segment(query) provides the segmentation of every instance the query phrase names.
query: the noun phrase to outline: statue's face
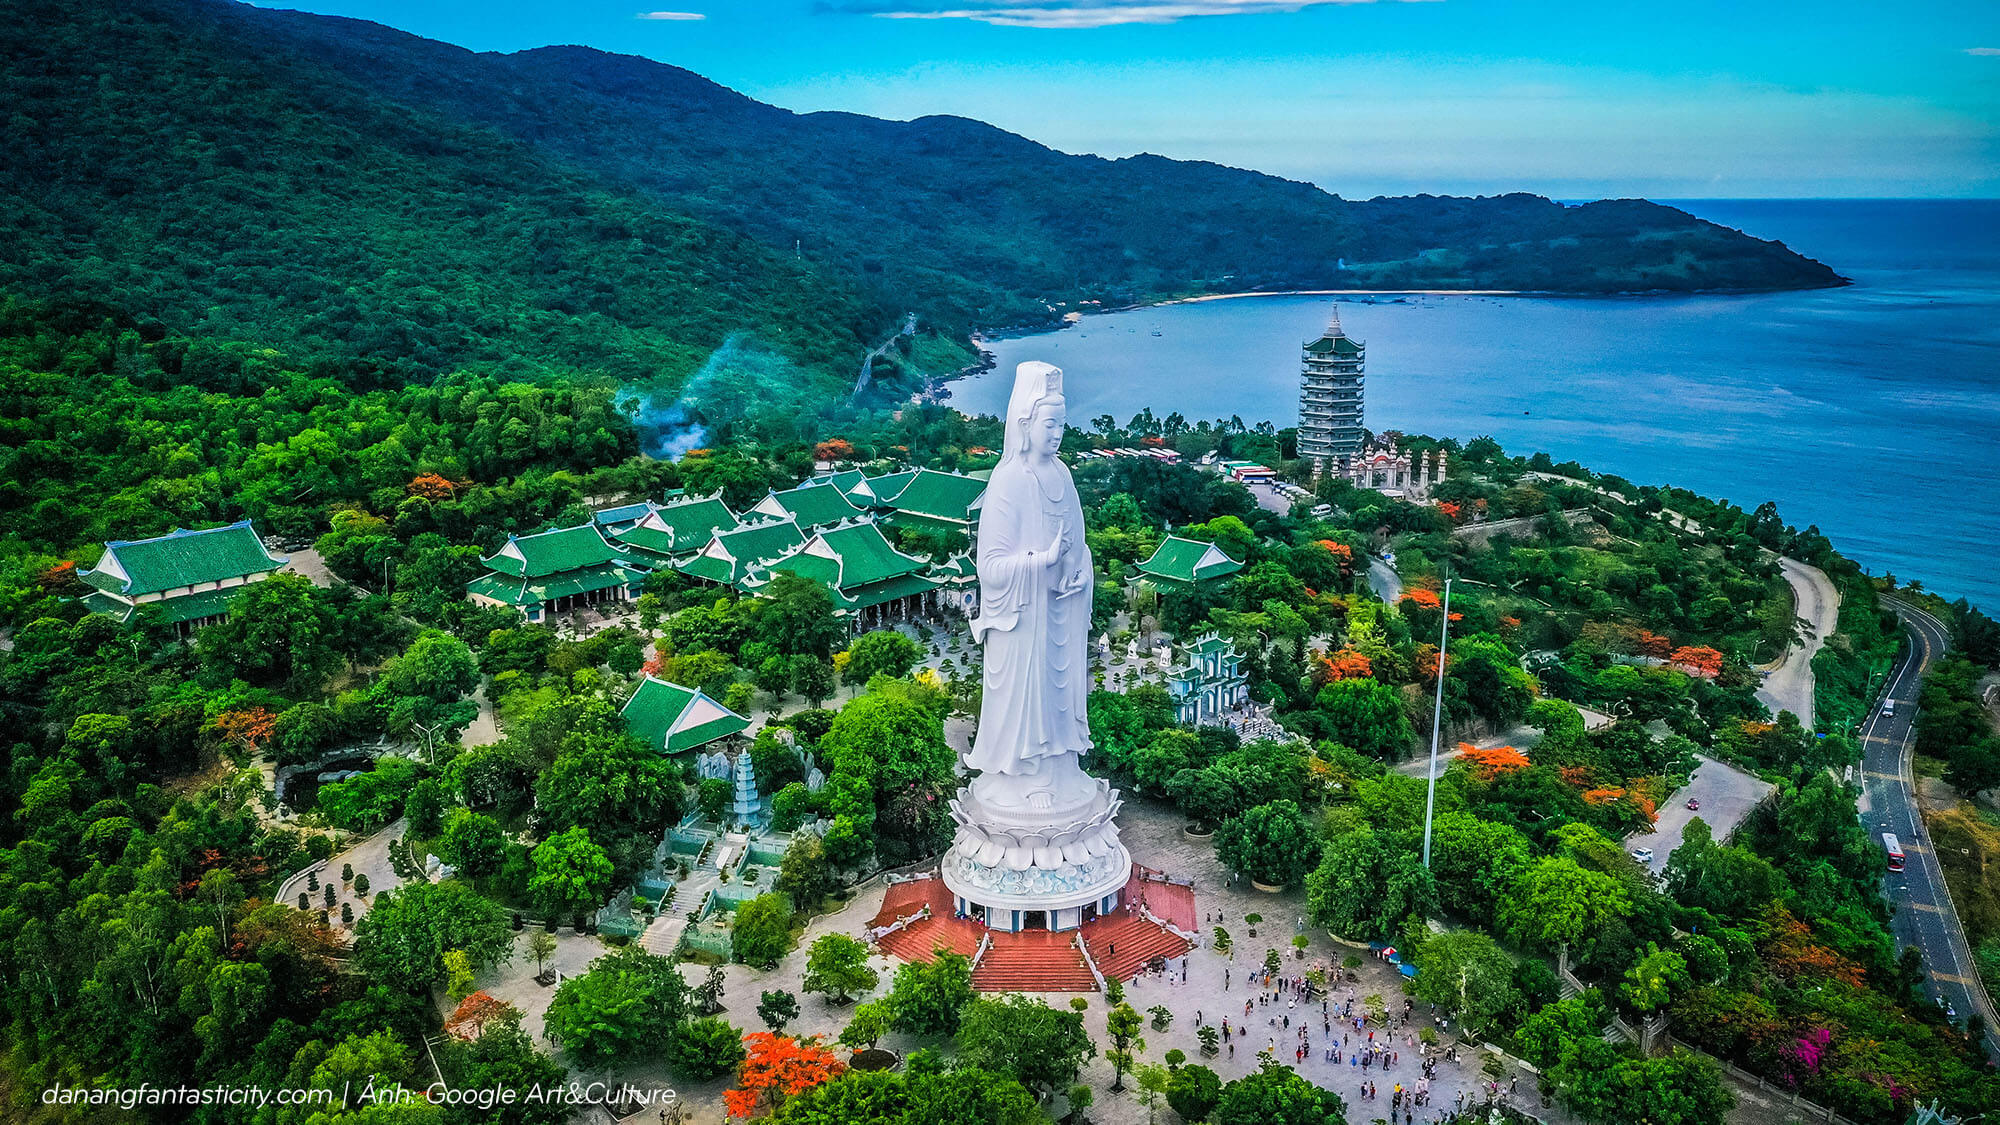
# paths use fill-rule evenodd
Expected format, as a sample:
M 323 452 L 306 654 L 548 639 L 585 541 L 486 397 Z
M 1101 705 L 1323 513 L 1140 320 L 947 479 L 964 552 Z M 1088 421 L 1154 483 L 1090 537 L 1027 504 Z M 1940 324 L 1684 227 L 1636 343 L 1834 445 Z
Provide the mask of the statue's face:
M 1058 399 L 1044 402 L 1036 407 L 1030 419 L 1028 430 L 1029 449 L 1037 456 L 1051 458 L 1058 453 L 1065 429 L 1066 414 L 1063 402 Z

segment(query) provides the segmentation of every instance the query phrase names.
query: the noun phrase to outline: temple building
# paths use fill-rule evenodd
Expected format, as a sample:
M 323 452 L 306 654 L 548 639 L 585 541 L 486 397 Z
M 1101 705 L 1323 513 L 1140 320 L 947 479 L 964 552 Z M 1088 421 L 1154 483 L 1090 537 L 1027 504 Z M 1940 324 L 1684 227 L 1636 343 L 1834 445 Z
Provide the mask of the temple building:
M 947 582 L 927 575 L 928 561 L 894 549 L 874 522 L 863 520 L 817 531 L 806 542 L 782 557 L 754 569 L 736 584 L 750 594 L 761 591 L 779 573 L 790 572 L 821 584 L 832 594 L 835 611 L 863 631 L 943 607 L 938 592 Z
M 1149 579 L 1169 590 L 1190 590 L 1202 584 L 1227 577 L 1241 570 L 1245 563 L 1230 557 L 1214 543 L 1183 538 L 1169 534 L 1149 557 L 1134 567 L 1137 574 Z
M 806 537 L 797 521 L 787 517 L 743 523 L 732 529 L 715 532 L 706 544 L 691 556 L 675 564 L 676 569 L 688 577 L 718 585 L 739 586 L 755 568 L 765 567 L 804 545 Z
M 691 558 L 719 533 L 736 529 L 742 523 L 719 497 L 700 497 L 673 501 L 665 505 L 645 505 L 645 511 L 631 522 L 609 534 L 633 563 L 651 570 L 663 569 Z
M 657 752 L 672 755 L 695 751 L 720 740 L 740 734 L 750 726 L 750 720 L 730 710 L 701 691 L 676 684 L 648 675 L 620 712 L 629 732 Z
M 144 540 L 108 542 L 95 568 L 77 572 L 80 580 L 95 589 L 82 599 L 89 610 L 128 621 L 140 605 L 157 606 L 163 622 L 174 625 L 183 637 L 226 616 L 228 603 L 244 586 L 267 577 L 284 567 L 289 559 L 271 554 L 256 534 L 250 520 L 198 531 L 176 529 L 166 535 Z
M 1323 467 L 1326 473 L 1360 488 L 1368 489 L 1389 497 L 1417 503 L 1427 502 L 1433 487 L 1445 481 L 1447 472 L 1447 455 L 1443 449 L 1416 455 L 1399 450 L 1393 435 L 1385 435 L 1379 444 L 1371 443 L 1353 458 L 1344 458 Z
M 1361 454 L 1366 435 L 1363 426 L 1364 345 L 1348 337 L 1340 327 L 1337 306 L 1323 335 L 1303 345 L 1297 452 L 1300 458 L 1311 460 L 1321 468 Z
M 1213 632 L 1196 639 L 1188 648 L 1185 662 L 1170 668 L 1166 674 L 1166 685 L 1176 709 L 1176 721 L 1181 724 L 1204 724 L 1216 722 L 1225 714 L 1242 706 L 1249 700 L 1247 677 L 1241 667 L 1241 657 L 1229 642 Z
M 510 536 L 506 544 L 482 562 L 490 573 L 467 584 L 468 595 L 478 605 L 508 605 L 521 611 L 529 622 L 543 622 L 551 615 L 593 604 L 630 601 L 638 595 L 645 574 L 601 535 L 593 522 L 524 536 Z
M 956 531 L 971 537 L 979 504 L 987 485 L 986 480 L 963 474 L 920 469 L 913 472 L 890 474 L 865 481 L 873 506 L 883 512 L 885 521 L 892 527 Z
M 848 496 L 832 482 L 809 481 L 797 487 L 783 491 L 773 491 L 751 509 L 751 513 L 781 519 L 794 519 L 801 528 L 808 529 L 832 525 L 863 516 L 864 511 L 850 502 Z

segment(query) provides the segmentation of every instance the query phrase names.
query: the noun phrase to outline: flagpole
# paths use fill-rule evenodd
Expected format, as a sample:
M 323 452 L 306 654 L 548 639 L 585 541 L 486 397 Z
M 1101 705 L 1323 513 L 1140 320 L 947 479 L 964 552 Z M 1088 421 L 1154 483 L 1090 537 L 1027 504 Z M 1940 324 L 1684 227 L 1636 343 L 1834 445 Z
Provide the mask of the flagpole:
M 1430 749 L 1429 774 L 1422 854 L 1423 865 L 1428 869 L 1431 861 L 1432 826 L 1434 810 L 1441 725 L 1442 690 L 1446 665 L 1445 661 L 1448 637 L 1451 579 L 1446 579 L 1442 604 L 1440 639 L 1436 676 L 1437 680 L 1434 704 L 1433 729 Z

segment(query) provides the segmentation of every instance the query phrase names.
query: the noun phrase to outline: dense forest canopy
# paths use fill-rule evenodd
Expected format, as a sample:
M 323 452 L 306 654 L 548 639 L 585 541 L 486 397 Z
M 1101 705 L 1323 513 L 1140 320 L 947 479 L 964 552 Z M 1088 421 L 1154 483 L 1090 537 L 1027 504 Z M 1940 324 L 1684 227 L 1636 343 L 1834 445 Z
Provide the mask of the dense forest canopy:
M 573 47 L 484 56 L 369 24 L 208 0 L 127 4 L 31 3 L 1 29 L 0 286 L 35 298 L 98 299 L 168 329 L 354 361 L 348 372 L 393 384 L 483 362 L 516 374 L 588 369 L 626 380 L 686 378 L 736 334 L 791 359 L 827 397 L 851 380 L 862 351 L 916 310 L 930 339 L 961 340 L 971 327 L 1048 321 L 1060 304 L 1244 288 L 1422 286 L 1608 291 L 1838 285 L 1833 271 L 1784 249 L 1640 200 L 1565 207 L 1533 196 L 1343 200 L 1312 186 L 1206 163 L 1069 156 L 974 121 L 936 117 L 898 123 L 838 113 L 799 115 L 758 103 L 672 66 Z M 931 348 L 919 374 L 946 372 L 970 359 L 963 346 Z

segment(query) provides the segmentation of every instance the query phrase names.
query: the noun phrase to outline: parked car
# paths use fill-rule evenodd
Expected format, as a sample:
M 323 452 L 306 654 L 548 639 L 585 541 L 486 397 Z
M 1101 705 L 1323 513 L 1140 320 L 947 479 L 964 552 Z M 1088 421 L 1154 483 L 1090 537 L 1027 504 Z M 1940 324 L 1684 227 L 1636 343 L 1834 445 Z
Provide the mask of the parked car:
M 1690 797 L 1686 803 L 1687 810 L 1698 811 L 1700 807 L 1700 803 L 1698 798 Z
M 1650 865 L 1654 859 L 1654 853 L 1652 849 L 1648 848 L 1638 848 L 1632 850 L 1630 854 L 1635 860 L 1644 865 Z

